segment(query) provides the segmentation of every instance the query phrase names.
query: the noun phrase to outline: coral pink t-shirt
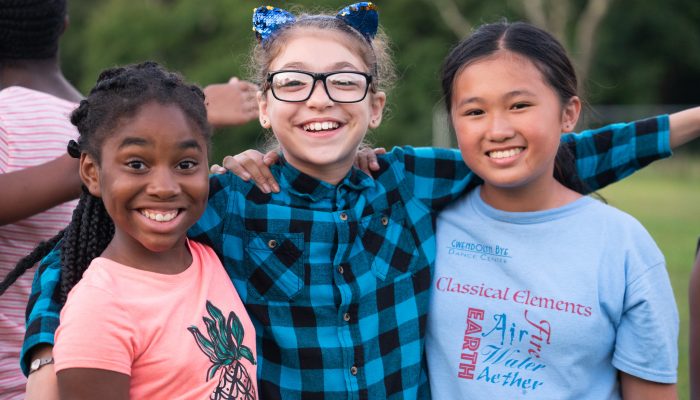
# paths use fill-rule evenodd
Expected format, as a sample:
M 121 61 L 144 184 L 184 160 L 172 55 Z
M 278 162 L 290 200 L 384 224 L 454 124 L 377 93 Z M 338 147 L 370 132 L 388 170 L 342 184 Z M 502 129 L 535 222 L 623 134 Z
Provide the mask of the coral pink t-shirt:
M 129 267 L 104 258 L 94 259 L 82 279 L 71 291 L 61 314 L 53 352 L 57 371 L 73 368 L 94 368 L 118 372 L 131 376 L 130 397 L 136 399 L 205 399 L 218 392 L 214 398 L 257 399 L 256 364 L 257 360 L 254 328 L 235 289 L 218 258 L 210 247 L 188 240 L 193 259 L 191 266 L 181 274 L 171 275 L 160 274 Z

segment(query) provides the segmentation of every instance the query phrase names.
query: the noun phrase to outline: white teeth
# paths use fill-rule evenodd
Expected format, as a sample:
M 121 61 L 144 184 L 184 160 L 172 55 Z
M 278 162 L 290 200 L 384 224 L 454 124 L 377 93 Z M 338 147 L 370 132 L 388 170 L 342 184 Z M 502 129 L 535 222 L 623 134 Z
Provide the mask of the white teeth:
M 304 130 L 309 131 L 319 131 L 326 130 L 335 129 L 339 127 L 339 123 L 332 121 L 326 121 L 322 122 L 314 122 L 306 124 L 303 127 Z
M 179 212 L 175 211 L 164 213 L 154 212 L 145 210 L 141 210 L 140 213 L 149 219 L 159 222 L 167 222 L 173 220 L 177 216 Z
M 512 157 L 522 152 L 523 148 L 515 148 L 511 149 L 502 151 L 492 151 L 488 153 L 488 157 L 495 159 L 500 159 L 505 158 Z

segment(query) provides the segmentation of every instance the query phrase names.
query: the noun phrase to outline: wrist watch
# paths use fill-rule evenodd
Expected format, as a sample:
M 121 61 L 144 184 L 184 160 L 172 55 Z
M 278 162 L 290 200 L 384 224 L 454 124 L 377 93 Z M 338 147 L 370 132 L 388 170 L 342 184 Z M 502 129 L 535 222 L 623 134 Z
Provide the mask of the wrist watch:
M 46 358 L 42 358 L 36 359 L 31 362 L 29 370 L 29 374 L 31 374 L 46 365 L 55 363 L 53 357 L 48 357 Z

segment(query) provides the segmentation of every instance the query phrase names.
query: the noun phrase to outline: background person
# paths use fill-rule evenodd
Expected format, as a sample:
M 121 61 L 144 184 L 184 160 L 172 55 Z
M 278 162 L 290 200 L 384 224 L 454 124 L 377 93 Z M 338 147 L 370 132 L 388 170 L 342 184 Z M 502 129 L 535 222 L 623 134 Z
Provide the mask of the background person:
M 78 196 L 80 188 L 76 161 L 66 156 L 66 144 L 78 135 L 67 117 L 83 96 L 64 77 L 59 64 L 58 54 L 59 40 L 67 25 L 65 0 L 24 1 L 0 0 L 0 111 L 0 186 L 2 190 L 0 202 L 0 276 L 5 277 L 22 257 L 29 253 L 40 242 L 53 236 L 69 222 L 76 202 L 65 202 Z M 25 309 L 31 288 L 31 273 L 18 280 L 0 299 L 0 391 L 4 399 L 23 399 L 26 380 L 17 366 L 25 329 L 24 322 Z

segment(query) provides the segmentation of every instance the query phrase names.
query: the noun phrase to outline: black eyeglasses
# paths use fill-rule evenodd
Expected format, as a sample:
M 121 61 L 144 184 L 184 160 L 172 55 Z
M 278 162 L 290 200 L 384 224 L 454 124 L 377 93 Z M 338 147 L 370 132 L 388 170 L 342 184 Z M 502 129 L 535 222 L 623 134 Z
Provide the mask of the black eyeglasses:
M 275 98 L 281 101 L 290 102 L 303 102 L 310 98 L 316 86 L 316 81 L 321 81 L 328 96 L 332 101 L 340 103 L 353 103 L 362 101 L 366 95 L 373 76 L 362 72 L 350 71 L 337 71 L 325 73 L 317 73 L 295 70 L 283 70 L 269 73 L 267 78 L 267 82 Z

